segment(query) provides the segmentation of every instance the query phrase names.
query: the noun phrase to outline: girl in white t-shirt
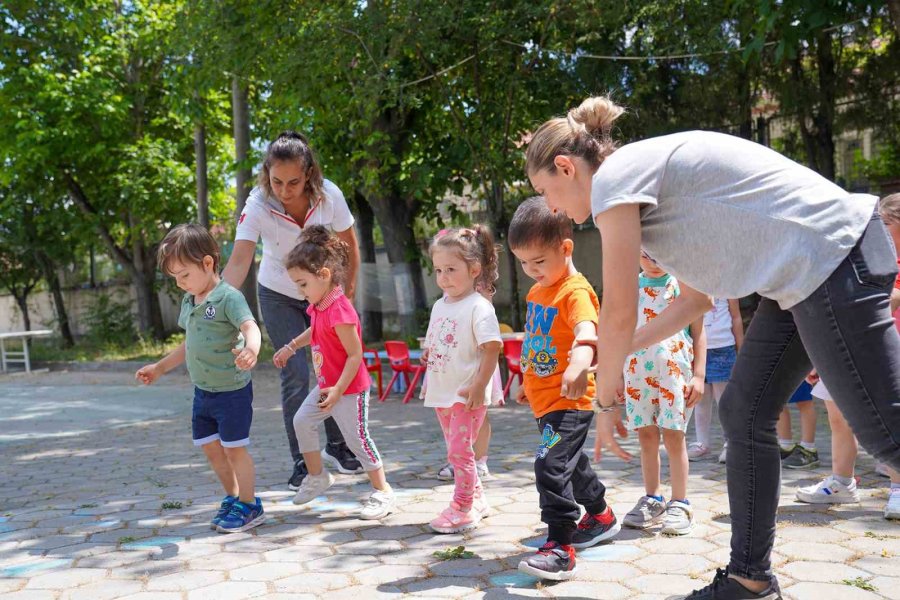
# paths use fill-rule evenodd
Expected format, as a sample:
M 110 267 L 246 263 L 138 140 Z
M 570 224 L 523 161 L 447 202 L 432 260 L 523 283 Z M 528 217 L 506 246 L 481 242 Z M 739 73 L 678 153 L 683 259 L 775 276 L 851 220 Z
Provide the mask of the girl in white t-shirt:
M 454 229 L 439 233 L 429 248 L 437 284 L 445 294 L 433 307 L 424 347 L 427 358 L 427 388 L 425 394 L 425 406 L 435 407 L 448 449 L 447 458 L 453 469 L 455 485 L 453 499 L 448 507 L 429 524 L 433 531 L 440 533 L 456 533 L 471 530 L 479 523 L 487 505 L 477 470 L 473 444 L 485 418 L 487 405 L 491 400 L 492 379 L 502 346 L 498 322 L 492 304 L 476 291 L 476 286 L 489 287 L 497 279 L 498 258 L 492 235 L 485 226 L 477 225 L 472 228 Z

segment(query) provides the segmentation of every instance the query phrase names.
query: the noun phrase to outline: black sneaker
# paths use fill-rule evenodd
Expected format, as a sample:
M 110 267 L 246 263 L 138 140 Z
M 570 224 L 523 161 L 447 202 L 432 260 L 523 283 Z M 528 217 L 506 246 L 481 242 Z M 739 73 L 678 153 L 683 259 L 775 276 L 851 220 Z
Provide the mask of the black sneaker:
M 587 512 L 581 519 L 573 536 L 572 546 L 577 549 L 582 549 L 590 547 L 612 538 L 620 531 L 621 527 L 609 505 L 604 512 L 598 515 L 593 515 Z
M 291 491 L 297 491 L 308 473 L 308 471 L 304 461 L 301 459 L 295 463 L 293 473 L 288 482 L 288 486 Z
M 727 569 L 717 569 L 716 575 L 712 583 L 687 595 L 670 596 L 666 600 L 782 600 L 777 580 L 772 579 L 769 588 L 758 594 L 747 589 L 736 580 L 728 576 Z
M 322 459 L 335 470 L 342 474 L 358 474 L 363 472 L 363 468 L 361 464 L 345 444 L 336 447 L 327 444 L 325 449 L 322 453 Z
M 811 469 L 816 467 L 820 464 L 819 457 L 817 450 L 809 450 L 798 444 L 789 456 L 782 459 L 782 466 L 791 469 Z
M 574 576 L 576 568 L 575 553 L 573 546 L 562 546 L 556 542 L 549 541 L 538 550 L 536 554 L 524 560 L 519 563 L 518 570 L 535 577 L 557 581 L 569 580 Z
M 783 447 L 779 446 L 780 456 L 781 460 L 783 461 L 788 457 L 794 453 L 799 446 L 800 448 L 799 444 L 794 444 L 791 448 L 787 449 Z

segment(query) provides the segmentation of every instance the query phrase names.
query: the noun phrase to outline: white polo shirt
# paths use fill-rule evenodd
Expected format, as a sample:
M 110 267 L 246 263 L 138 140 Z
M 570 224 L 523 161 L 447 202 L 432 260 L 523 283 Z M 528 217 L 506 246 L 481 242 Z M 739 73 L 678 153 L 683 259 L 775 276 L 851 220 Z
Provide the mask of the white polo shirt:
M 251 191 L 237 225 L 235 241 L 247 240 L 256 243 L 262 237 L 263 255 L 259 268 L 258 281 L 260 285 L 287 296 L 300 300 L 304 299 L 284 268 L 284 262 L 288 254 L 296 245 L 303 227 L 309 225 L 322 225 L 334 232 L 342 232 L 352 227 L 355 221 L 342 192 L 335 184 L 326 179 L 324 183 L 324 199 L 312 206 L 303 223 L 299 223 L 287 213 L 279 200 L 266 194 L 261 188 L 255 187 Z

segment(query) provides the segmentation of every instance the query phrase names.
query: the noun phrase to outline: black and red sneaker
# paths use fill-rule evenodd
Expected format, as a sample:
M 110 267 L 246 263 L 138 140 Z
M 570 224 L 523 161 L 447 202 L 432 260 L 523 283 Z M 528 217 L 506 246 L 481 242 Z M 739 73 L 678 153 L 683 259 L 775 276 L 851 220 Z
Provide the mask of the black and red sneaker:
M 578 524 L 573 536 L 572 546 L 577 549 L 582 549 L 590 547 L 612 538 L 620 531 L 621 527 L 610 507 L 608 506 L 602 513 L 595 515 L 586 513 Z
M 572 546 L 564 546 L 553 541 L 549 541 L 538 550 L 536 554 L 520 562 L 518 567 L 520 571 L 538 578 L 559 581 L 571 579 L 574 575 L 576 570 L 575 551 Z

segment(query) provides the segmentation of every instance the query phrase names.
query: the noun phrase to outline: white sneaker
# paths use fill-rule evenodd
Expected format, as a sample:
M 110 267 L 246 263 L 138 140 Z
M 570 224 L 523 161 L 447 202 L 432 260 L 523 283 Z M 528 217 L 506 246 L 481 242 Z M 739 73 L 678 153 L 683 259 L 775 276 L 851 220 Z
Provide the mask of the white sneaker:
M 371 494 L 363 503 L 363 507 L 360 512 L 359 518 L 365 520 L 374 520 L 382 518 L 393 512 L 394 506 L 394 495 L 392 490 L 385 491 L 376 489 Z
M 687 455 L 688 454 L 689 461 L 695 461 L 705 456 L 710 452 L 709 448 L 705 445 L 699 442 L 693 442 L 688 445 Z
M 718 461 L 721 465 L 726 463 L 727 455 L 727 442 L 723 447 L 718 457 Z
M 483 518 L 488 516 L 490 512 L 491 508 L 486 498 L 486 496 L 482 490 L 480 493 L 476 493 L 475 497 L 473 499 L 473 503 L 472 505 L 473 509 L 480 513 L 481 517 Z
M 626 514 L 623 520 L 623 524 L 628 527 L 640 529 L 644 529 L 656 524 L 663 519 L 666 512 L 666 505 L 664 502 L 652 497 L 646 495 L 641 497 L 633 509 Z
M 692 531 L 693 525 L 693 510 L 689 503 L 677 501 L 670 501 L 667 505 L 662 528 L 661 533 L 667 535 L 687 535 Z
M 855 479 L 851 479 L 850 485 L 845 485 L 835 480 L 833 476 L 829 476 L 816 485 L 800 488 L 796 491 L 796 496 L 797 500 L 805 503 L 826 504 L 853 503 L 858 503 L 860 498 Z
M 443 466 L 437 473 L 437 479 L 444 481 L 450 481 L 454 479 L 454 470 L 452 465 L 448 463 Z
M 889 520 L 900 519 L 900 489 L 892 489 L 887 503 L 884 509 L 884 518 Z
M 328 470 L 324 470 L 320 475 L 307 475 L 301 484 L 293 500 L 293 504 L 300 505 L 308 503 L 321 495 L 331 487 L 335 481 L 333 476 Z
M 490 473 L 486 462 L 484 463 L 476 462 L 476 469 L 478 477 L 483 481 L 490 476 Z

